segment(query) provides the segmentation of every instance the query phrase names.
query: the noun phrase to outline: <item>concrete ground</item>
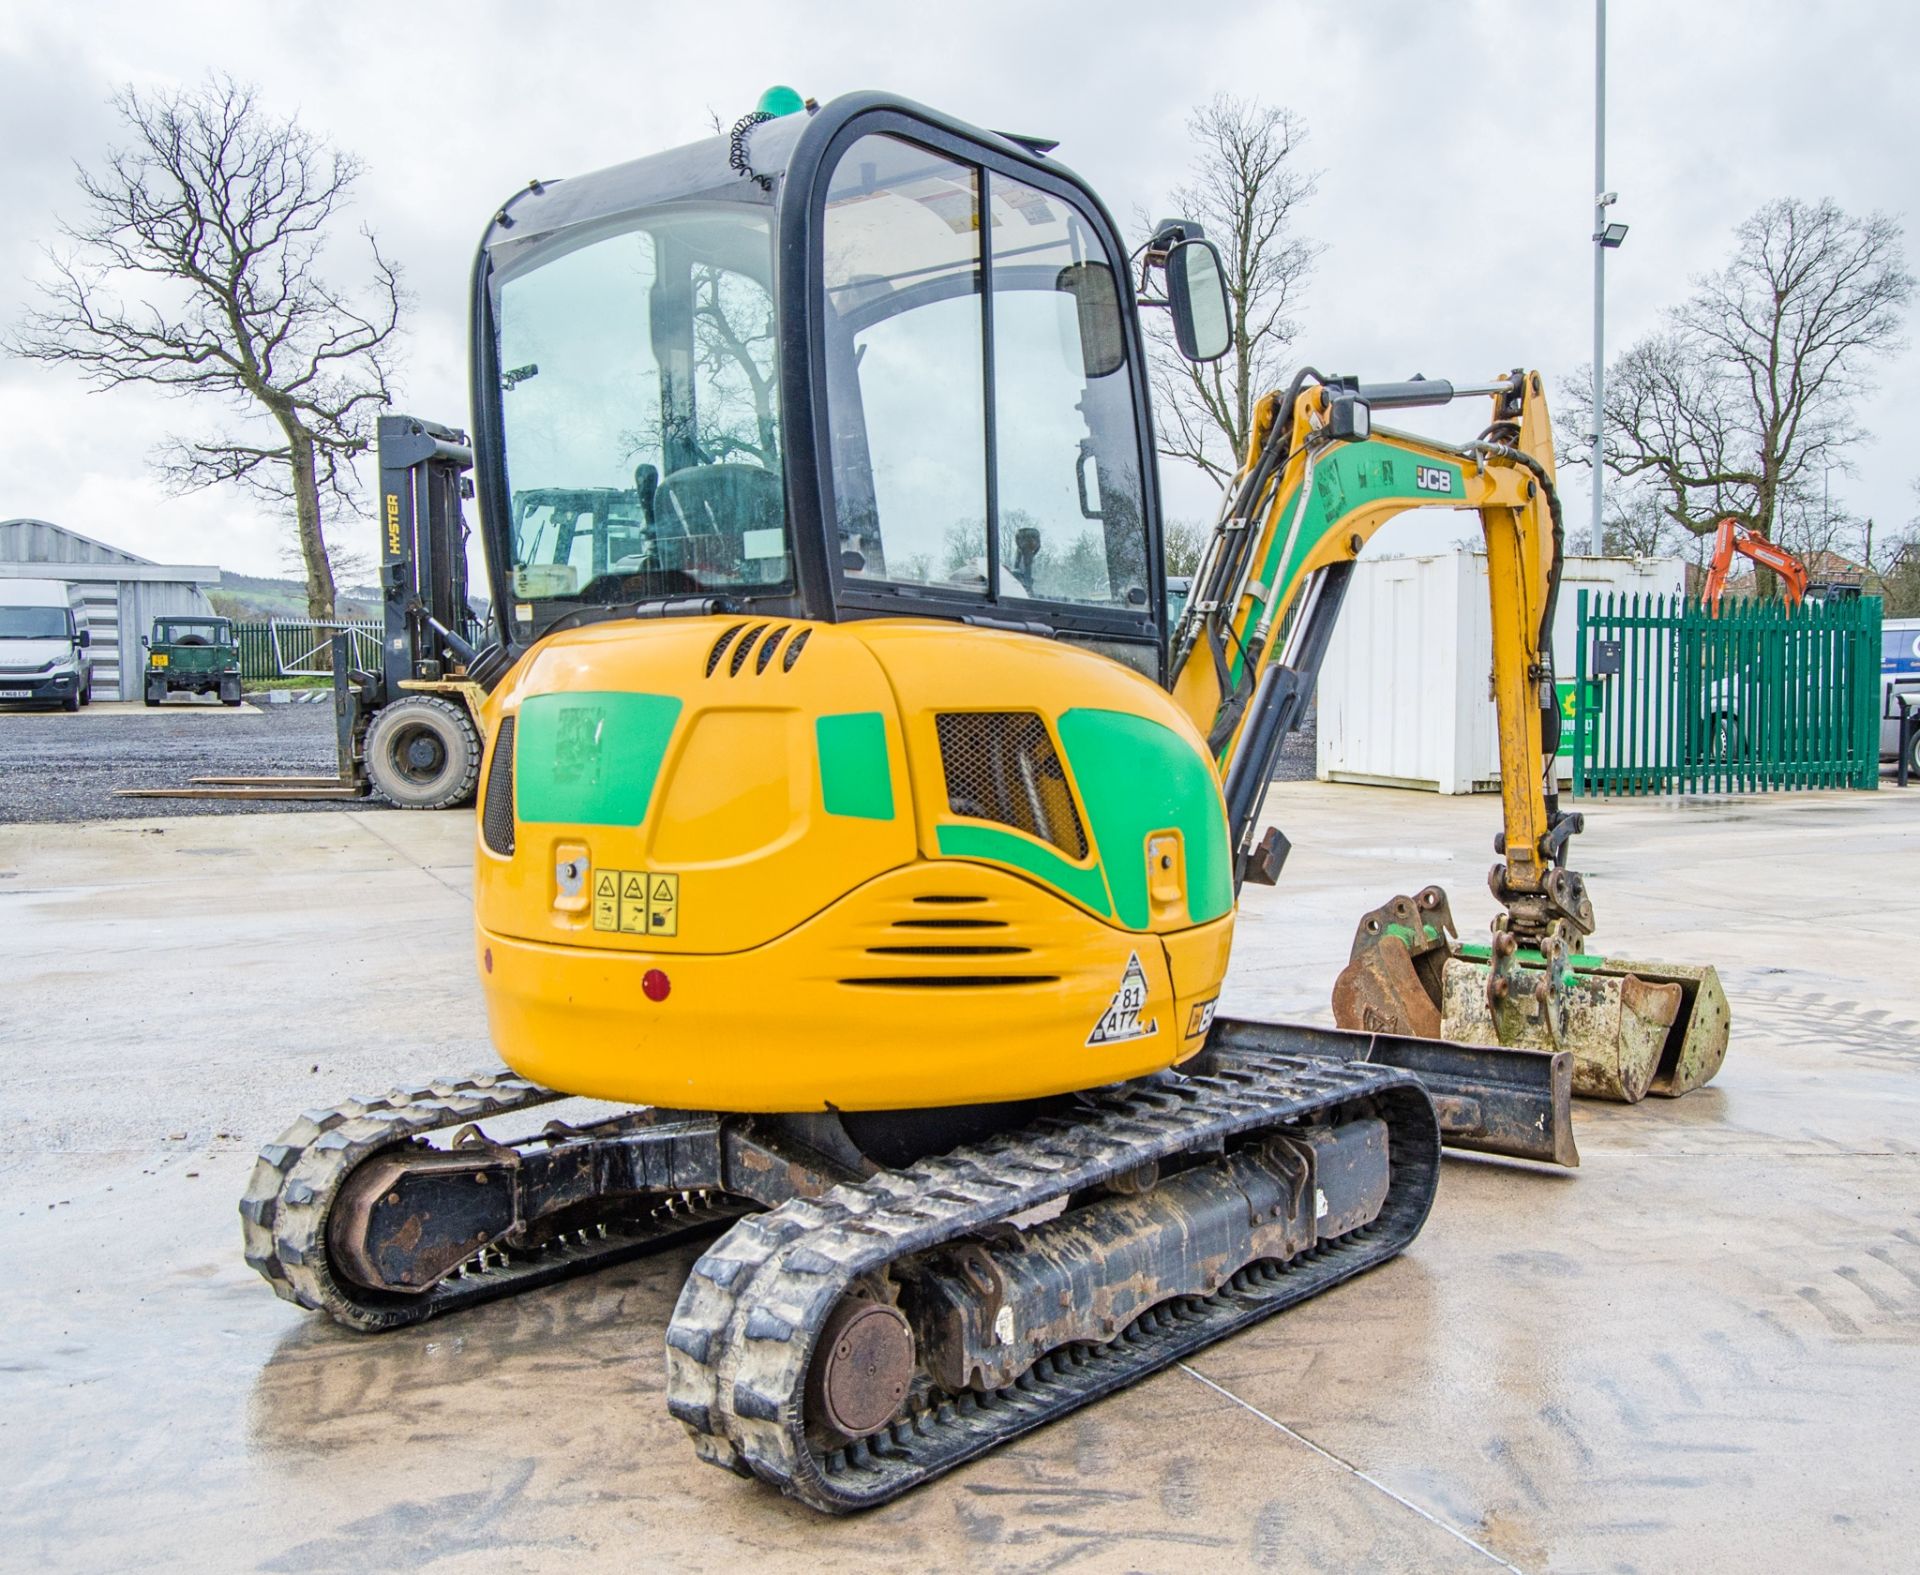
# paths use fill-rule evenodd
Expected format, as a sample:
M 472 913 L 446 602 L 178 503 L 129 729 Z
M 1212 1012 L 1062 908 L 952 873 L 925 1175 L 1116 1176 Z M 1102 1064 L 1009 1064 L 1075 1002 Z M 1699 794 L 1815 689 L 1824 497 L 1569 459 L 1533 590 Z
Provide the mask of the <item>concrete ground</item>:
M 1910 1567 L 1920 1527 L 1920 990 L 1911 919 L 1920 792 L 1598 805 L 1578 849 L 1596 893 L 1604 948 L 1719 964 L 1736 1014 L 1732 1053 L 1717 1084 L 1682 1101 L 1579 1109 L 1577 1174 L 1455 1157 L 1426 1230 L 1402 1258 L 862 1519 L 834 1523 L 698 1463 L 661 1402 L 663 1331 L 690 1249 L 392 1336 L 356 1337 L 279 1303 L 242 1263 L 235 1206 L 256 1149 L 303 1107 L 489 1061 L 467 933 L 469 817 L 386 812 L 0 827 L 1 1042 L 9 1077 L 0 1115 L 0 1566 L 26 1569 L 790 1569 L 1777 1569 Z M 1297 845 L 1281 886 L 1248 894 L 1226 1008 L 1319 1019 L 1360 910 L 1439 878 L 1470 932 L 1485 925 L 1494 803 L 1303 783 L 1277 787 L 1268 809 Z

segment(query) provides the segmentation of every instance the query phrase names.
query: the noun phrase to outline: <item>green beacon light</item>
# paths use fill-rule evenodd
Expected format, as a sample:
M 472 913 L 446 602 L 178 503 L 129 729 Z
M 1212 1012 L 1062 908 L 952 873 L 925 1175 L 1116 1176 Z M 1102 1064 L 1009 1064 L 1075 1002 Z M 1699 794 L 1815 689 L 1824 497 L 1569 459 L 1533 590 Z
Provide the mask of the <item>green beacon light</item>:
M 769 117 L 780 117 L 801 111 L 805 106 L 805 101 L 797 91 L 786 85 L 776 85 L 766 90 L 757 101 L 756 111 Z

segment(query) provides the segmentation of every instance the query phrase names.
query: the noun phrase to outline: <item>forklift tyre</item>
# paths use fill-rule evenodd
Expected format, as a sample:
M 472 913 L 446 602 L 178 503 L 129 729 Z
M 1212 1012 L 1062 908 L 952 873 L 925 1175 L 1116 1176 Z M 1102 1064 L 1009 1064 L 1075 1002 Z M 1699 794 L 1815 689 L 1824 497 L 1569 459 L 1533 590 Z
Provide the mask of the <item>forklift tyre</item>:
M 430 695 L 410 695 L 381 708 L 368 729 L 365 742 L 365 766 L 374 789 L 397 807 L 411 809 L 442 809 L 472 803 L 479 773 L 482 746 L 471 716 L 463 705 Z

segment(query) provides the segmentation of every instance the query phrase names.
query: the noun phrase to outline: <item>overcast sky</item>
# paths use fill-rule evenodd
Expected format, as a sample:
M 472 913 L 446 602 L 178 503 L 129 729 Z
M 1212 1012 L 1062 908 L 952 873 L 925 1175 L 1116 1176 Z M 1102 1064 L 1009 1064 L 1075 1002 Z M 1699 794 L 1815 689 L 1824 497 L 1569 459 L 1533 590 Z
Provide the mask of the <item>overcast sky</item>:
M 1592 4 L 1389 0 L 1336 8 L 1319 2 L 1033 5 L 517 3 L 475 0 L 441 11 L 384 4 L 102 3 L 50 6 L 2 0 L 0 20 L 0 322 L 16 322 L 58 213 L 74 210 L 73 164 L 96 162 L 118 133 L 106 99 L 118 83 L 165 88 L 219 69 L 259 85 L 263 100 L 366 160 L 355 211 L 402 263 L 417 301 L 398 383 L 400 409 L 466 426 L 464 325 L 472 246 L 497 201 L 531 176 L 565 176 L 707 135 L 709 108 L 730 122 L 776 81 L 823 99 L 854 89 L 886 88 L 990 127 L 1049 135 L 1125 224 L 1138 209 L 1159 211 L 1190 158 L 1185 112 L 1221 89 L 1292 106 L 1313 128 L 1305 158 L 1322 176 L 1303 228 L 1327 248 L 1307 298 L 1298 355 L 1328 371 L 1477 379 L 1524 362 L 1559 380 L 1591 356 Z M 1610 7 L 1609 181 L 1632 235 L 1609 265 L 1609 346 L 1621 348 L 1728 252 L 1732 227 L 1763 201 L 1786 194 L 1895 213 L 1912 229 L 1920 204 L 1920 113 L 1912 87 L 1920 11 L 1901 0 L 1807 6 L 1735 0 L 1615 0 Z M 146 455 L 167 431 L 192 431 L 201 411 L 142 392 L 88 393 L 68 373 L 0 359 L 0 517 L 41 516 L 155 559 L 280 573 L 282 526 L 232 490 L 170 498 L 146 471 Z M 1832 476 L 1834 503 L 1896 529 L 1919 512 L 1920 350 L 1883 365 L 1853 474 Z M 1212 493 L 1190 476 L 1165 476 L 1172 513 L 1208 514 Z M 1484 421 L 1481 406 L 1428 430 L 1461 436 Z M 1408 520 L 1391 527 L 1393 548 L 1417 547 L 1421 532 Z M 1584 479 L 1571 486 L 1570 525 L 1586 520 Z M 1461 533 L 1443 519 L 1424 528 L 1438 547 Z

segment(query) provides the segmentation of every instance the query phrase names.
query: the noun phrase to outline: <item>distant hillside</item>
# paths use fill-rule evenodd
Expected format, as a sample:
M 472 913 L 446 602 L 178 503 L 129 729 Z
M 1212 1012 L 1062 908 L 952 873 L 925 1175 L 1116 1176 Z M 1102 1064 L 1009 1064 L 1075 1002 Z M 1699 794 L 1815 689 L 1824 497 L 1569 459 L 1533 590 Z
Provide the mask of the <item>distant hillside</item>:
M 300 580 L 257 577 L 223 571 L 221 586 L 209 590 L 208 597 L 218 614 L 242 621 L 257 622 L 272 618 L 303 619 L 308 616 L 305 582 Z M 379 593 L 374 587 L 341 587 L 337 599 L 337 615 L 348 620 L 379 617 Z

